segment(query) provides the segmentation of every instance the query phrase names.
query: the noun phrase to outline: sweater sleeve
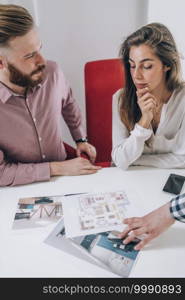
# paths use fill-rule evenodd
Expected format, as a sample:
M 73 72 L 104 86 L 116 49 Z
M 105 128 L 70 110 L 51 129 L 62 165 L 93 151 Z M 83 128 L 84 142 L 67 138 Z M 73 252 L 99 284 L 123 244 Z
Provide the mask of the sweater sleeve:
M 174 168 L 185 168 L 185 155 L 178 155 L 171 153 L 166 153 L 164 154 L 145 154 L 143 155 L 133 163 L 133 165 L 152 166 L 154 167 L 167 169 Z
M 154 154 L 144 154 L 140 157 L 134 162 L 134 165 L 150 166 L 167 169 L 168 168 L 185 168 L 185 117 L 184 117 L 181 125 L 175 136 L 172 138 L 165 137 L 164 135 L 157 135 L 151 139 L 151 144 Z
M 145 141 L 149 139 L 153 132 L 151 129 L 147 129 L 142 127 L 138 124 L 136 124 L 133 130 L 129 133 L 126 127 L 121 120 L 119 114 L 119 109 L 118 102 L 119 96 L 121 91 L 119 89 L 113 96 L 113 105 L 112 109 L 113 113 L 112 140 L 113 144 L 112 153 L 112 159 L 115 165 L 123 169 L 127 169 L 129 165 L 130 165 L 140 157 L 144 149 Z
M 25 184 L 42 181 L 46 181 L 50 179 L 50 172 L 49 163 L 45 162 L 46 163 L 10 163 L 5 160 L 3 151 L 0 150 L 0 186 L 14 186 L 18 185 Z

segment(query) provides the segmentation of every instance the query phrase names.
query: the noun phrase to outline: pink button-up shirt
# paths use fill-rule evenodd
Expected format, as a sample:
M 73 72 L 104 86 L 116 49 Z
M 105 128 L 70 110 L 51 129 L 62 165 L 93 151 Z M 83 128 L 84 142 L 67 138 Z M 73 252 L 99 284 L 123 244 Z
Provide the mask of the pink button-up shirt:
M 58 65 L 54 62 L 48 61 L 46 66 L 44 79 L 42 83 L 27 92 L 26 97 L 17 95 L 10 89 L 0 82 L 0 186 L 11 186 L 30 183 L 40 181 L 45 181 L 50 179 L 50 173 L 49 162 L 54 161 L 63 161 L 66 157 L 65 149 L 62 141 L 61 122 L 61 113 L 68 127 L 74 140 L 80 139 L 86 135 L 83 127 L 81 114 L 79 108 L 72 95 L 72 91 L 66 81 L 63 74 Z

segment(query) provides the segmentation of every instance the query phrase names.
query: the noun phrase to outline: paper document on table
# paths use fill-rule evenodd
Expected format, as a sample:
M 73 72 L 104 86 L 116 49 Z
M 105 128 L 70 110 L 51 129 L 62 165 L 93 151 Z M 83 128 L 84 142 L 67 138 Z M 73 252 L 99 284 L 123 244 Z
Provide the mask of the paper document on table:
M 62 204 L 62 200 L 65 195 L 65 197 L 70 196 L 75 194 L 69 194 L 63 195 L 65 194 L 62 195 L 46 196 L 20 198 L 18 201 L 15 213 L 13 224 L 13 229 L 26 229 L 39 228 L 44 227 L 53 223 L 56 223 L 63 215 Z
M 110 231 L 87 235 L 74 238 L 66 238 L 64 223 L 62 218 L 44 242 L 48 244 L 69 254 L 77 257 L 100 267 L 119 276 L 124 277 L 129 277 L 130 273 L 134 266 L 138 257 L 139 251 L 134 249 L 135 245 L 140 241 L 137 238 L 133 241 L 126 245 L 123 244 L 122 240 L 118 238 L 115 231 Z
M 127 195 L 124 191 L 116 191 L 112 192 L 92 193 L 81 195 L 77 195 L 68 197 L 64 197 L 62 200 L 64 217 L 64 221 L 66 233 L 66 237 L 73 237 L 107 231 L 114 230 L 122 231 L 125 226 L 123 223 L 123 219 L 128 216 L 135 213 L 135 207 L 129 199 Z

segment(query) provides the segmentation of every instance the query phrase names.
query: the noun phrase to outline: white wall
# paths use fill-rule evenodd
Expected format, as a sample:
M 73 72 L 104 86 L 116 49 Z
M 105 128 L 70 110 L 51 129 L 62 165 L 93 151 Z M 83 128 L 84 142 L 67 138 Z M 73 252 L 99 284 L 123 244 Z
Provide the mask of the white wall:
M 182 61 L 182 68 L 183 78 L 185 78 L 185 59 L 182 57 L 185 57 L 185 36 L 184 32 L 185 28 L 185 1 L 183 0 L 176 0 L 178 1 L 172 0 L 149 0 L 148 7 L 148 22 L 160 22 L 167 26 L 169 28 L 173 35 L 176 41 L 178 50 L 182 58 L 181 63 Z

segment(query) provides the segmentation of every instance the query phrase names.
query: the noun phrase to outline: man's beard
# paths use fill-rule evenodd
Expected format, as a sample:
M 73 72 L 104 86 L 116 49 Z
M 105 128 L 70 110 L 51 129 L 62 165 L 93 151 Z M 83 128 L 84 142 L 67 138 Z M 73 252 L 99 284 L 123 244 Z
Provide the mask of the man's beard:
M 12 83 L 19 86 L 28 88 L 29 87 L 34 87 L 40 83 L 41 83 L 43 79 L 43 75 L 41 72 L 41 76 L 36 80 L 33 80 L 31 76 L 41 71 L 45 68 L 45 65 L 39 65 L 37 69 L 30 73 L 30 75 L 27 75 L 23 73 L 19 70 L 12 64 L 8 63 L 8 68 L 10 75 L 9 79 L 11 83 Z

